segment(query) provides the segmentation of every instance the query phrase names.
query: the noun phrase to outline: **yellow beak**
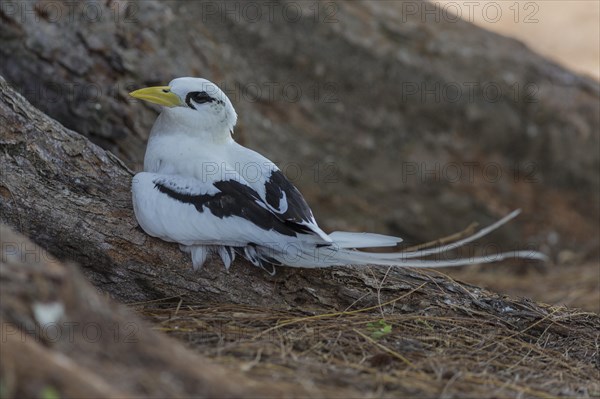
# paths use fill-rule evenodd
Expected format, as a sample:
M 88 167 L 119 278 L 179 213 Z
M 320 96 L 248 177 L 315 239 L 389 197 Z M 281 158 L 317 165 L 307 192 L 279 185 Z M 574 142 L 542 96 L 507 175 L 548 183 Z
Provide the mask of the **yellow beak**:
M 170 86 L 157 86 L 155 87 L 150 87 L 137 90 L 129 93 L 130 96 L 153 103 L 169 107 L 173 107 L 183 105 L 181 99 L 177 95 L 172 92 Z

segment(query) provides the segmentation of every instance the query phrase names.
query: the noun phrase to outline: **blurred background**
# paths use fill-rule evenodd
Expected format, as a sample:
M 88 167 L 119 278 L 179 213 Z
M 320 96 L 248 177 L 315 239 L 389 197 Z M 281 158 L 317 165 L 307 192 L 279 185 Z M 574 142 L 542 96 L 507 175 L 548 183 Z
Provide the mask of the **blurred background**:
M 575 72 L 588 75 L 596 80 L 600 80 L 600 2 L 583 0 L 531 2 L 490 1 L 471 4 L 467 2 L 455 2 L 448 0 L 442 0 L 437 2 L 442 8 L 446 8 L 449 13 L 460 14 L 462 18 L 474 23 L 483 28 L 520 40 L 533 50 Z M 493 6 L 483 9 L 492 2 Z
M 231 98 L 240 116 L 234 139 L 274 160 L 306 196 L 323 228 L 400 234 L 409 245 L 434 240 L 463 230 L 473 222 L 488 224 L 516 208 L 524 209 L 518 220 L 472 248 L 466 255 L 533 247 L 549 254 L 553 261 L 544 266 L 519 262 L 444 271 L 461 280 L 507 294 L 530 297 L 540 301 L 600 311 L 599 223 L 600 219 L 600 125 L 598 1 L 437 2 L 393 1 L 322 2 L 166 1 L 32 1 L 0 3 L 0 73 L 39 109 L 117 155 L 133 170 L 141 169 L 146 140 L 158 109 L 132 101 L 126 93 L 142 86 L 165 84 L 177 76 L 202 76 L 220 85 Z
M 534 51 L 572 71 L 590 77 L 596 81 L 600 81 L 600 1 L 578 1 L 512 2 L 511 1 L 470 3 L 442 0 L 437 3 L 444 9 L 483 28 L 521 41 Z M 498 291 L 533 297 L 552 303 L 563 303 L 599 312 L 600 308 L 600 261 L 592 256 L 592 261 L 575 267 L 553 268 L 540 275 L 533 273 L 526 279 L 518 279 L 513 273 L 507 278 L 500 272 L 474 273 L 475 269 L 452 272 L 457 278 L 463 278 L 468 281 L 474 281 Z M 568 264 L 573 253 L 566 251 L 557 263 Z M 599 242 L 597 235 L 594 239 Z

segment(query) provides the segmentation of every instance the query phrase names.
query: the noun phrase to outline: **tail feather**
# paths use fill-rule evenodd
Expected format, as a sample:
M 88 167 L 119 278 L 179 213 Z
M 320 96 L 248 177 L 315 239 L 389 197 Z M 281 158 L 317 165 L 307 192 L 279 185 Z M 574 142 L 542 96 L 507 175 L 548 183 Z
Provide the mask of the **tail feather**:
M 465 258 L 436 260 L 432 259 L 414 259 L 444 253 L 463 246 L 488 234 L 515 218 L 521 210 L 515 210 L 500 220 L 470 236 L 450 244 L 428 249 L 416 251 L 388 253 L 372 253 L 359 251 L 354 248 L 380 247 L 396 245 L 401 239 L 394 237 L 368 233 L 335 232 L 330 235 L 334 245 L 314 248 L 303 246 L 294 247 L 292 251 L 290 247 L 284 252 L 269 252 L 269 256 L 287 266 L 317 268 L 357 264 L 372 264 L 388 266 L 426 268 L 431 267 L 447 267 L 496 262 L 512 258 L 539 260 L 544 261 L 548 259 L 544 254 L 531 250 L 524 250 L 500 253 L 490 255 Z M 262 248 L 266 256 L 268 248 Z
M 388 247 L 395 246 L 402 241 L 402 238 L 372 233 L 365 233 L 343 232 L 337 231 L 329 234 L 329 236 L 337 247 L 342 248 L 367 248 Z
M 463 246 L 487 235 L 496 230 L 518 216 L 521 212 L 521 210 L 517 209 L 496 222 L 463 239 L 456 241 L 452 243 L 428 249 L 396 253 L 391 253 L 381 254 L 383 258 L 395 259 L 401 254 L 403 259 L 419 258 L 444 253 Z
M 535 251 L 529 251 L 525 250 L 500 253 L 484 256 L 446 260 L 422 260 L 411 258 L 404 258 L 402 253 L 398 253 L 396 258 L 389 257 L 390 254 L 364 253 L 357 251 L 340 250 L 330 257 L 335 258 L 334 262 L 327 266 L 339 265 L 362 264 L 374 264 L 388 266 L 397 266 L 421 268 L 462 266 L 466 265 L 497 262 L 502 260 L 520 258 L 518 259 L 548 260 L 545 255 Z

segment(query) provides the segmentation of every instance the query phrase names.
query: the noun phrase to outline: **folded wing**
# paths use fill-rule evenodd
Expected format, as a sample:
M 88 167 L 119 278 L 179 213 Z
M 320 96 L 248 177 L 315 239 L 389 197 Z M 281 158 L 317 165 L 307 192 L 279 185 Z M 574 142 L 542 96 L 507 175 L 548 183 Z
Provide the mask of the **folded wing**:
M 239 176 L 230 176 L 225 180 L 216 180 L 204 181 L 190 177 L 143 172 L 135 175 L 132 187 L 135 214 L 142 228 L 150 235 L 185 245 L 214 245 L 245 246 L 251 243 L 261 245 L 272 245 L 280 243 L 303 241 L 321 243 L 327 243 L 331 240 L 326 236 L 313 231 L 307 223 L 283 216 L 261 198 L 258 193 Z

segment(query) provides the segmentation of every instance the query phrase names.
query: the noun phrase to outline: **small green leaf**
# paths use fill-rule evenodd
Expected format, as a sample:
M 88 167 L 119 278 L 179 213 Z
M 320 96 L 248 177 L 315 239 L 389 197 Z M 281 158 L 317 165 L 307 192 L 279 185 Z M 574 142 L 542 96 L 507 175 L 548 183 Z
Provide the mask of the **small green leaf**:
M 392 331 L 392 326 L 386 323 L 386 321 L 382 319 L 374 323 L 368 323 L 367 328 L 371 333 L 371 337 L 376 340 L 381 338 L 386 335 L 390 334 Z

